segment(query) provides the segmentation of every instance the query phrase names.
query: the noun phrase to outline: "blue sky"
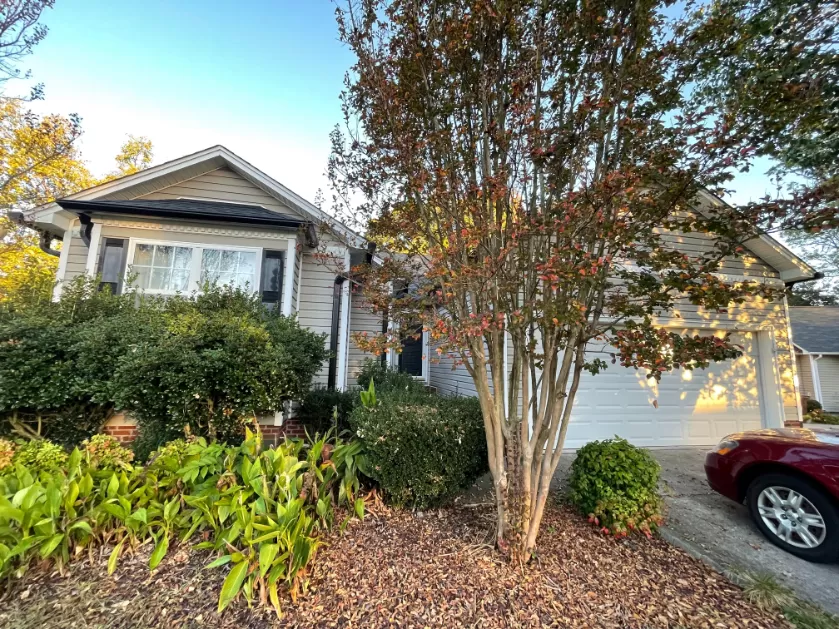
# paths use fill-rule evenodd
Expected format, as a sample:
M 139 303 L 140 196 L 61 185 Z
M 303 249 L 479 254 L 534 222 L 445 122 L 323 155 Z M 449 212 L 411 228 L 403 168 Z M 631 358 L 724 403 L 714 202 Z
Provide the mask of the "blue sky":
M 328 133 L 340 118 L 339 95 L 345 73 L 353 59 L 337 38 L 333 4 L 325 0 L 238 2 L 180 0 L 176 2 L 159 0 L 130 3 L 99 0 L 58 0 L 54 9 L 44 14 L 49 34 L 22 66 L 31 69 L 34 81 L 46 84 L 46 100 L 38 105 L 39 112 L 80 113 L 85 132 L 81 142 L 82 154 L 95 174 L 111 170 L 113 157 L 128 133 L 148 136 L 154 143 L 156 164 L 216 144 L 222 144 L 311 200 L 319 186 L 326 190 L 324 172 L 329 151 Z
M 353 60 L 350 52 L 338 41 L 333 4 L 327 0 L 224 1 L 154 0 L 132 3 L 97 0 L 57 0 L 55 8 L 46 12 L 43 20 L 51 32 L 22 66 L 31 69 L 34 81 L 46 84 L 46 99 L 36 107 L 42 113 L 79 113 L 83 119 L 82 154 L 95 174 L 111 171 L 113 157 L 128 133 L 150 137 L 155 147 L 155 164 L 216 144 L 221 143 L 311 201 L 319 187 L 329 196 L 324 172 L 329 151 L 328 133 L 341 117 L 339 98 L 343 77 Z M 769 185 L 760 168 L 737 179 L 735 201 L 743 201 L 763 195 Z

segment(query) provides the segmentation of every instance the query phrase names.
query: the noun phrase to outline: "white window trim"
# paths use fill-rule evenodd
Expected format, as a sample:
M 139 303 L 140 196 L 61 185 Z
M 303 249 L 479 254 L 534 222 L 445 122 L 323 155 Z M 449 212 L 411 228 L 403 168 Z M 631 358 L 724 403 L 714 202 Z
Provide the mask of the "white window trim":
M 86 274 L 92 276 L 96 275 L 96 266 L 98 262 L 98 257 L 101 239 L 102 225 L 97 222 L 93 224 L 86 262 Z M 83 225 L 81 229 L 85 229 Z
M 70 248 L 72 241 L 74 227 L 71 225 L 64 233 L 62 243 L 62 247 L 60 252 L 58 268 L 56 274 L 56 282 L 53 289 L 52 301 L 58 301 L 62 295 L 65 279 L 66 269 L 70 252 Z
M 181 292 L 180 294 L 189 294 L 193 292 L 200 292 L 201 261 L 204 249 L 214 249 L 218 250 L 252 252 L 256 253 L 256 272 L 253 286 L 251 286 L 251 292 L 256 293 L 260 292 L 263 248 L 259 247 L 246 247 L 235 245 L 149 239 L 130 237 L 126 263 L 126 272 L 124 280 L 126 284 L 131 273 L 137 244 L 185 247 L 193 250 L 191 264 L 189 284 L 186 291 Z M 179 294 L 178 292 L 174 292 L 156 289 L 137 289 L 144 294 L 165 296 Z
M 297 244 L 296 236 L 287 239 L 286 244 L 286 253 L 284 263 L 284 280 L 282 302 L 282 314 L 289 317 L 292 313 L 292 300 L 294 285 L 294 274 L 296 266 Z M 299 311 L 299 288 L 298 291 L 298 304 L 297 308 Z

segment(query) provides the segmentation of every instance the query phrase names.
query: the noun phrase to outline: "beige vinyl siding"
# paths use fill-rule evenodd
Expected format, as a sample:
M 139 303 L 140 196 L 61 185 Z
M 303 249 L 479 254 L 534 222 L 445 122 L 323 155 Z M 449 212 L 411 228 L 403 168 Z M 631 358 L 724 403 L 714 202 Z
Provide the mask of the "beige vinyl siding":
M 379 335 L 382 331 L 382 315 L 372 313 L 369 305 L 361 294 L 353 293 L 352 298 L 350 316 L 350 336 L 348 354 L 348 368 L 347 383 L 349 387 L 355 386 L 359 371 L 366 360 L 375 358 L 373 354 L 367 353 L 358 347 L 352 337 L 355 333 L 366 333 L 371 336 Z
M 809 355 L 796 353 L 796 363 L 798 372 L 801 394 L 815 400 L 815 388 L 813 383 L 811 365 L 811 360 Z
M 658 229 L 657 232 L 661 234 L 665 243 L 669 244 L 674 248 L 690 256 L 696 256 L 705 255 L 713 249 L 715 240 L 713 236 L 699 232 L 685 234 Z M 734 275 L 743 275 L 757 277 L 779 277 L 778 272 L 754 256 L 749 254 L 737 257 L 729 256 L 724 259 L 719 272 Z
M 333 292 L 336 275 L 335 271 L 322 261 L 316 259 L 312 251 L 304 251 L 302 256 L 300 305 L 298 315 L 298 319 L 301 325 L 316 332 L 326 334 L 325 344 L 329 347 L 332 317 Z M 326 385 L 328 376 L 328 360 L 314 378 L 314 384 Z
M 798 421 L 798 398 L 794 378 L 795 373 L 792 350 L 788 335 L 788 322 L 783 302 L 774 302 L 758 297 L 749 300 L 741 305 L 734 305 L 720 313 L 712 312 L 687 304 L 680 305 L 667 317 L 661 317 L 655 322 L 659 325 L 674 328 L 727 330 L 736 327 L 742 330 L 771 330 L 775 340 L 775 358 L 780 379 L 785 421 Z M 453 360 L 444 356 L 436 364 L 432 362 L 430 384 L 437 387 L 441 393 L 475 395 L 474 385 L 465 368 L 460 365 L 452 372 Z M 837 365 L 836 389 L 837 393 L 836 403 L 839 407 L 839 365 Z M 513 351 L 509 342 L 508 352 Z
M 169 186 L 175 185 L 209 172 L 214 171 L 224 166 L 225 162 L 220 158 L 185 167 L 178 170 L 140 183 L 136 183 L 128 188 L 102 195 L 99 199 L 116 200 L 131 200 L 160 190 Z
M 144 195 L 140 198 L 154 200 L 177 199 L 181 198 L 202 199 L 232 203 L 258 205 L 274 211 L 288 215 L 299 216 L 295 211 L 246 179 L 229 169 L 221 168 Z
M 839 357 L 835 356 L 824 356 L 816 361 L 822 397 L 822 405 L 825 411 L 833 413 L 839 412 Z
M 429 366 L 429 385 L 436 388 L 439 394 L 446 395 L 477 396 L 473 380 L 463 365 L 456 365 L 456 360 L 446 353 L 431 362 Z
M 89 249 L 84 243 L 79 235 L 74 231 L 69 246 L 67 262 L 63 278 L 57 278 L 59 281 L 68 282 L 85 273 Z

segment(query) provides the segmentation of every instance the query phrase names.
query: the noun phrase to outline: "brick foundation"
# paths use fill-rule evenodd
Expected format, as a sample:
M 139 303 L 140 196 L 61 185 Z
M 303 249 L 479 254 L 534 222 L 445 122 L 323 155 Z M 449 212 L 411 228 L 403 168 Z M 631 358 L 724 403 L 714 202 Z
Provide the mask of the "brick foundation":
M 260 426 L 264 441 L 267 443 L 275 444 L 285 437 L 305 437 L 305 427 L 295 419 L 289 419 L 282 426 L 264 425 Z M 126 444 L 130 443 L 136 439 L 138 431 L 137 425 L 131 424 L 118 424 L 114 425 L 106 425 L 101 432 L 112 436 L 118 440 L 121 444 Z
M 293 418 L 285 421 L 282 426 L 262 425 L 260 427 L 265 442 L 274 444 L 286 437 L 305 437 L 305 429 L 303 425 Z
M 136 425 L 128 424 L 122 424 L 120 425 L 107 425 L 103 428 L 102 432 L 115 438 L 122 444 L 128 444 L 135 440 L 138 432 Z

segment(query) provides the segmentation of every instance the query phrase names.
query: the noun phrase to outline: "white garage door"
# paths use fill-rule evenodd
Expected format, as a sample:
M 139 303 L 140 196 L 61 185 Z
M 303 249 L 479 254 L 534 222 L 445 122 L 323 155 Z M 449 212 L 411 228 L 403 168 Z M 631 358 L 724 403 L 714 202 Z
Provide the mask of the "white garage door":
M 660 382 L 646 378 L 646 372 L 610 364 L 611 356 L 607 353 L 591 353 L 592 357 L 599 356 L 609 363 L 608 368 L 595 376 L 585 374 L 577 394 L 565 446 L 571 448 L 579 447 L 592 440 L 606 439 L 618 435 L 637 445 L 648 446 L 713 445 L 726 435 L 744 430 L 761 428 L 760 390 L 757 337 L 752 333 L 742 333 L 733 340 L 745 346 L 744 354 L 736 360 L 710 364 L 709 369 L 679 370 L 663 375 Z

